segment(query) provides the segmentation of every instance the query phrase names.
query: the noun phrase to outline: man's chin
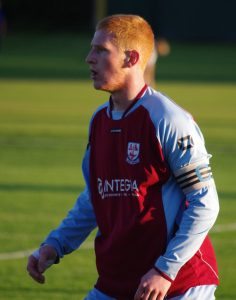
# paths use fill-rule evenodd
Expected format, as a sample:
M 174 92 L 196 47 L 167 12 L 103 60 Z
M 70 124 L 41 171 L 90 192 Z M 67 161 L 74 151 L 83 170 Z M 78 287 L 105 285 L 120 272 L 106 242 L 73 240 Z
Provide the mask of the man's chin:
M 100 90 L 101 89 L 101 85 L 97 83 L 96 83 L 94 80 L 93 85 L 96 90 Z
M 96 90 L 98 90 L 110 92 L 110 89 L 107 87 L 102 85 L 96 84 L 94 81 L 93 85 Z

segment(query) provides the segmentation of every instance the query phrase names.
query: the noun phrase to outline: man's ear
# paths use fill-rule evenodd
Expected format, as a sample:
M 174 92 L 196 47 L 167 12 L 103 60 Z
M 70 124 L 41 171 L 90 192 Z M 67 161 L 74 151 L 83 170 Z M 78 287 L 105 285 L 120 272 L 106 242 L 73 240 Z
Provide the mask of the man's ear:
M 127 51 L 126 54 L 127 55 L 126 59 L 126 63 L 127 67 L 131 67 L 136 64 L 139 60 L 139 53 L 135 50 L 129 50 L 131 51 Z

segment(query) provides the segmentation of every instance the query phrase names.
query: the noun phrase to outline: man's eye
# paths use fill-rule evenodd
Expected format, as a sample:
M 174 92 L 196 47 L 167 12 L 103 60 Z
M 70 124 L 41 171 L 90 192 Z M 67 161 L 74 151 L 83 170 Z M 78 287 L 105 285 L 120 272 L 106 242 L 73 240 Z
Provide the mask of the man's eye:
M 96 53 L 101 53 L 107 51 L 107 49 L 103 47 L 95 47 L 94 49 Z

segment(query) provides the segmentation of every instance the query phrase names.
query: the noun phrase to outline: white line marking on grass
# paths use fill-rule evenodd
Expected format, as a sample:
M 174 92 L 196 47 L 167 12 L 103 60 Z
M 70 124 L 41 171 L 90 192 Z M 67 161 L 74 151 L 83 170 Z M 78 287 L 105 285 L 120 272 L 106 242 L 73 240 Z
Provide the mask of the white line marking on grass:
M 4 253 L 0 253 L 0 260 L 4 260 L 17 259 L 24 258 L 30 255 L 35 249 L 31 249 L 33 250 L 27 250 L 14 252 Z
M 0 260 L 6 260 L 19 259 L 27 257 L 36 249 L 28 249 L 30 250 L 16 251 L 17 252 L 0 253 Z M 213 233 L 228 232 L 232 231 L 236 231 L 236 223 L 232 223 L 228 224 L 222 224 L 216 225 L 212 228 L 211 232 Z M 92 241 L 88 241 L 83 244 L 82 244 L 80 248 L 81 250 L 84 249 L 86 250 L 93 249 L 94 245 L 94 242 Z
M 30 249 L 26 250 L 13 252 L 4 253 L 0 253 L 0 260 L 6 260 L 19 259 L 27 257 L 34 251 L 36 250 L 34 249 Z M 80 248 L 81 250 L 84 249 L 86 250 L 93 249 L 94 245 L 94 242 L 92 241 L 86 241 Z

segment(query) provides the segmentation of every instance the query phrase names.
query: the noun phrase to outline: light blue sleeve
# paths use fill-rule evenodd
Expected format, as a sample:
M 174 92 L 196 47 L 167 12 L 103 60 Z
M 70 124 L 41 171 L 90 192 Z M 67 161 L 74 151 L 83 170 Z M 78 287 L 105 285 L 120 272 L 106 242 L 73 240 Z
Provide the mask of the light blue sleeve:
M 59 258 L 61 258 L 66 254 L 70 253 L 79 247 L 91 232 L 97 225 L 95 216 L 92 204 L 90 200 L 89 179 L 88 168 L 89 150 L 87 150 L 83 161 L 83 170 L 84 176 L 86 183 L 86 187 L 84 191 L 80 194 L 73 208 L 69 211 L 67 216 L 65 218 L 61 223 L 58 228 L 52 231 L 45 240 L 42 244 L 48 244 L 54 247 L 58 254 Z
M 183 212 L 178 225 L 178 230 L 170 240 L 165 252 L 156 262 L 155 266 L 167 275 L 170 279 L 174 280 L 181 267 L 197 252 L 216 219 L 219 211 L 219 203 L 215 185 L 209 163 L 210 156 L 206 150 L 203 137 L 201 132 L 197 125 L 189 114 L 177 107 L 177 111 L 174 110 L 169 113 L 160 121 L 158 129 L 158 138 L 162 146 L 163 151 L 177 185 L 179 186 L 185 195 L 188 202 L 188 206 Z

